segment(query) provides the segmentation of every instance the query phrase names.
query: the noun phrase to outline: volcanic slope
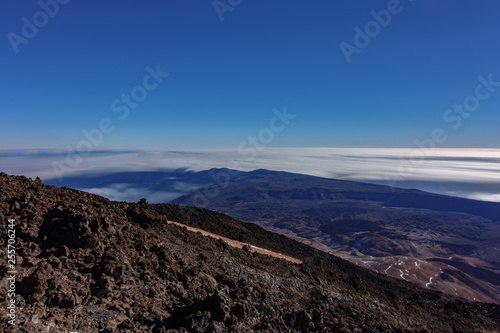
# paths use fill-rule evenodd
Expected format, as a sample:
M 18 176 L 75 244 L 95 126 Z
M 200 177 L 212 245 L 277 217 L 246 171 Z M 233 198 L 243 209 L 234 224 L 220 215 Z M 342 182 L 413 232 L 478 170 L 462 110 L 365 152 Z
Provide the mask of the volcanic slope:
M 0 247 L 6 249 L 7 219 L 15 219 L 17 244 L 16 326 L 12 327 L 2 319 L 0 330 L 10 332 L 199 332 L 303 332 L 314 331 L 337 332 L 500 332 L 500 312 L 495 304 L 472 303 L 376 273 L 277 234 L 271 233 L 254 224 L 242 223 L 227 216 L 200 208 L 116 202 L 83 192 L 44 185 L 41 181 L 0 173 L 0 210 L 1 230 Z M 299 264 L 242 248 L 231 247 L 225 242 L 167 221 L 175 221 L 241 242 L 283 254 L 304 261 Z M 7 268 L 1 266 L 0 299 L 7 299 Z M 6 318 L 5 307 L 1 307 L 1 317 Z
M 290 173 L 261 170 L 246 173 L 223 169 L 215 169 L 208 172 L 214 184 L 210 187 L 179 198 L 174 203 L 188 205 L 202 205 L 206 208 L 227 214 L 242 221 L 255 222 L 268 230 L 282 234 L 381 273 L 416 283 L 423 287 L 438 290 L 473 301 L 494 302 L 500 303 L 500 212 L 500 203 L 478 201 L 434 194 L 425 192 L 357 182 L 336 180 Z

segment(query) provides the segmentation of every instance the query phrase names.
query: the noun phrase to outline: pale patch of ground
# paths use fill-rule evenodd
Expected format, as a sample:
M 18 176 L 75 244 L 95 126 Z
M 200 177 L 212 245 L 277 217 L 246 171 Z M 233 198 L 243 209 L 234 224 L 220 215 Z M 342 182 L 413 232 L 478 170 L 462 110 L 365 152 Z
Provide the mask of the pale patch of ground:
M 185 228 L 189 231 L 195 232 L 199 232 L 203 235 L 217 239 L 221 239 L 229 245 L 240 249 L 244 247 L 244 246 L 248 246 L 251 252 L 256 252 L 278 258 L 287 260 L 296 264 L 302 264 L 302 260 L 288 256 L 269 250 L 254 246 L 253 245 L 237 241 L 209 232 L 204 230 L 188 226 L 178 222 L 171 221 L 167 221 L 167 223 L 174 224 Z

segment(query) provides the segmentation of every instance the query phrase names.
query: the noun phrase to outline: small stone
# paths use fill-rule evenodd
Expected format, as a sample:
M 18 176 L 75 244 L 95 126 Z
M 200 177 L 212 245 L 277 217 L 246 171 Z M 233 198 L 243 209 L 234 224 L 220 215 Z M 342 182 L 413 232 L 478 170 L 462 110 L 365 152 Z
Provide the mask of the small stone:
M 129 319 L 127 319 L 124 321 L 119 325 L 118 324 L 118 328 L 131 329 L 135 328 L 135 324 Z

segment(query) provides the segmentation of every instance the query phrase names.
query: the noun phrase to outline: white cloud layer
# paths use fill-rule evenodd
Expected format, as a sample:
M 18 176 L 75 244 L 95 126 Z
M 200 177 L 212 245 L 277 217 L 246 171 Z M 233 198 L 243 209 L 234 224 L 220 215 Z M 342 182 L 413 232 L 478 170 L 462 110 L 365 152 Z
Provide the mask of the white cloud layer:
M 102 151 L 81 157 L 78 163 L 64 152 L 50 151 L 0 151 L 0 170 L 12 174 L 21 174 L 33 178 L 38 176 L 45 180 L 57 178 L 57 173 L 53 166 L 54 162 L 65 167 L 62 178 L 72 176 L 96 173 L 126 171 L 149 171 L 184 168 L 195 171 L 225 167 L 245 171 L 249 171 L 261 168 L 270 170 L 285 171 L 339 179 L 372 182 L 399 187 L 412 187 L 434 192 L 461 196 L 481 200 L 500 201 L 500 149 L 436 149 L 425 151 L 418 149 L 390 148 L 267 148 L 260 150 L 247 147 L 243 149 L 213 149 L 176 151 L 170 150 L 124 150 Z M 142 190 L 120 187 L 118 183 L 116 187 L 97 189 L 92 189 L 94 193 L 101 191 L 102 196 L 113 192 L 113 197 L 119 197 L 121 193 Z

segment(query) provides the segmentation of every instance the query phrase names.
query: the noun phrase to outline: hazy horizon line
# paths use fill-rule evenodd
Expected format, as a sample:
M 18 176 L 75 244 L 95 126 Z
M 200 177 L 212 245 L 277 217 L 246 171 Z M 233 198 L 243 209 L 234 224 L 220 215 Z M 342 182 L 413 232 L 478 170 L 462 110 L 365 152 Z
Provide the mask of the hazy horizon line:
M 34 178 L 38 176 L 42 179 L 60 179 L 55 185 L 64 186 L 65 177 L 92 175 L 103 173 L 133 172 L 184 169 L 192 171 L 202 171 L 214 168 L 224 168 L 246 171 L 261 169 L 290 172 L 327 178 L 375 183 L 396 187 L 415 188 L 430 192 L 490 201 L 500 201 L 500 149 L 488 148 L 429 148 L 425 149 L 405 148 L 297 148 L 289 147 L 283 148 L 273 147 L 257 148 L 247 146 L 243 148 L 168 149 L 141 148 L 103 149 L 84 154 L 59 150 L 39 149 L 17 150 L 0 150 L 0 171 L 12 174 L 19 174 Z

